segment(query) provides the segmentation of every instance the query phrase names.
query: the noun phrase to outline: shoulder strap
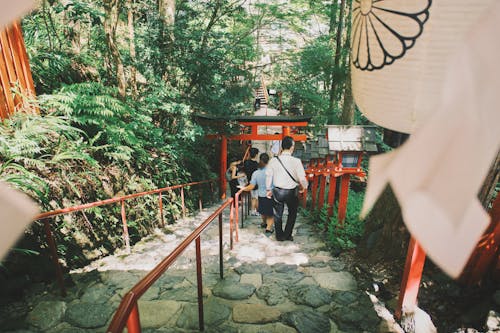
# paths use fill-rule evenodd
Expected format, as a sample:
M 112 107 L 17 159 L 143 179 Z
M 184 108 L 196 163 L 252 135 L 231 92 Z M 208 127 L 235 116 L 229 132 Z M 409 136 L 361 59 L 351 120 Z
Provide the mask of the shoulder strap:
M 289 176 L 295 183 L 299 184 L 299 183 L 291 174 L 285 166 L 279 157 L 278 156 L 276 157 L 277 159 L 280 163 Z

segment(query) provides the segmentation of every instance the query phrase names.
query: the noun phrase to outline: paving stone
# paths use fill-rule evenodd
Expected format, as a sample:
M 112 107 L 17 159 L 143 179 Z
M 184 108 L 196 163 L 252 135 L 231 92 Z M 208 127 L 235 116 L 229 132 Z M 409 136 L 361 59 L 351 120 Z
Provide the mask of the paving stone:
M 171 300 L 189 302 L 196 302 L 197 300 L 197 288 L 193 286 L 189 286 L 191 287 L 184 287 L 165 291 L 160 296 L 159 294 L 159 299 L 164 300 Z
M 368 331 L 379 326 L 380 320 L 368 295 L 362 292 L 343 292 L 333 296 L 334 301 L 338 304 L 340 299 L 346 305 L 342 306 L 332 306 L 331 316 L 332 318 L 341 330 L 359 331 L 368 330 Z M 357 297 L 353 300 L 352 300 L 355 296 Z
M 318 285 L 318 283 L 311 277 L 307 277 L 307 276 L 296 284 L 301 285 Z
M 281 323 L 272 323 L 274 324 L 258 325 L 249 325 L 241 326 L 239 330 L 239 333 L 297 333 L 297 330 L 289 326 L 287 326 Z
M 60 322 L 63 317 L 66 310 L 66 303 L 61 301 L 44 301 L 37 304 L 32 311 L 28 314 L 27 321 L 30 325 L 38 329 L 42 330 L 46 330 L 55 326 Z
M 357 285 L 356 281 L 352 275 L 348 272 L 332 272 L 330 273 L 319 273 L 314 275 L 313 277 L 318 283 L 321 287 L 332 290 L 339 290 L 344 291 L 355 290 L 357 289 Z
M 259 288 L 262 284 L 262 276 L 261 274 L 257 274 L 253 273 L 255 274 L 242 274 L 241 277 L 240 282 L 243 284 L 250 284 L 254 286 L 256 287 L 254 288 Z
M 159 328 L 164 326 L 168 324 L 175 316 L 181 308 L 181 304 L 175 301 L 161 300 L 157 301 L 139 301 L 139 307 L 140 315 L 141 327 L 148 328 Z
M 276 283 L 288 285 L 291 285 L 296 283 L 303 279 L 305 275 L 301 272 L 295 270 L 287 273 L 271 273 L 263 275 L 263 282 L 266 283 Z
M 265 283 L 257 290 L 256 294 L 258 298 L 265 300 L 267 304 L 272 306 L 283 303 L 286 299 L 288 294 L 286 289 L 284 285 L 277 283 Z
M 172 289 L 181 283 L 185 280 L 185 276 L 181 276 L 163 275 L 157 282 L 157 283 L 160 287 L 160 291 L 168 290 Z
M 129 289 L 132 287 L 140 280 L 139 277 L 132 273 L 127 271 L 107 271 L 102 273 L 101 274 L 101 278 L 104 284 L 109 285 L 114 285 L 120 289 Z
M 283 314 L 282 319 L 284 323 L 297 329 L 298 333 L 311 333 L 326 332 L 330 332 L 331 326 L 329 318 L 323 314 L 319 313 L 309 310 L 298 310 Z
M 214 327 L 219 325 L 228 319 L 231 313 L 231 309 L 229 306 L 222 303 L 214 298 L 210 298 L 208 301 L 204 302 L 204 315 L 205 325 Z M 198 315 L 198 304 L 188 304 L 184 306 L 184 307 L 177 321 L 177 326 L 181 328 L 193 330 L 199 330 Z
M 334 291 L 332 294 L 332 301 L 339 304 L 343 306 L 347 306 L 356 302 L 356 301 L 360 296 L 359 292 L 349 291 Z
M 109 305 L 103 304 L 89 303 L 78 302 L 69 305 L 66 311 L 65 319 L 69 323 L 74 326 L 82 328 L 98 328 L 104 326 L 107 322 L 111 315 L 113 311 Z
M 267 265 L 256 263 L 245 263 L 240 266 L 233 269 L 240 274 L 245 274 L 258 273 L 262 274 L 271 273 L 272 271 L 271 267 Z
M 271 267 L 275 272 L 280 273 L 286 273 L 297 270 L 297 265 L 293 265 L 281 263 L 277 263 L 279 264 L 275 264 Z
M 156 285 L 152 285 L 141 298 L 141 300 L 148 301 L 154 300 L 159 298 L 160 288 L 160 287 Z
M 248 284 L 236 283 L 229 281 L 223 280 L 214 287 L 212 291 L 213 295 L 223 298 L 231 300 L 241 300 L 250 298 L 256 290 L 255 286 Z
M 115 293 L 116 288 L 114 286 L 110 286 L 99 283 L 88 288 L 84 293 L 80 299 L 82 302 L 93 303 L 106 303 Z
M 289 287 L 288 292 L 289 297 L 294 303 L 299 304 L 307 305 L 315 308 L 331 303 L 331 295 L 330 291 L 314 285 L 296 285 Z
M 265 305 L 259 304 L 238 304 L 233 307 L 233 320 L 238 323 L 261 324 L 269 323 L 278 321 L 282 312 L 274 308 Z

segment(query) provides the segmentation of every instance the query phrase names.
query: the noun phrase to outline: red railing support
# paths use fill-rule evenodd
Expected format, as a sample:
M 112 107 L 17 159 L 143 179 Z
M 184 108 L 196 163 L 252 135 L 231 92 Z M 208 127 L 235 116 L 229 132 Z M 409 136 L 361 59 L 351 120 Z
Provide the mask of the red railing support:
M 127 323 L 127 329 L 128 333 L 141 333 L 140 319 L 138 306 L 137 302 L 136 302 L 133 307 L 128 318 Z
M 186 217 L 186 212 L 185 201 L 184 192 L 184 188 L 181 188 L 181 204 L 183 219 L 187 218 Z
M 329 186 L 328 198 L 327 202 L 328 206 L 328 215 L 329 217 L 333 216 L 334 206 L 337 182 L 337 177 L 335 177 L 332 173 L 329 178 L 330 183 Z
M 220 214 L 219 215 L 219 260 L 220 278 L 223 279 L 224 279 L 224 275 L 223 258 L 223 217 L 222 213 Z
M 123 238 L 125 246 L 127 253 L 130 253 L 130 240 L 127 222 L 126 217 L 125 205 L 125 201 L 123 199 L 121 202 L 121 214 L 123 229 Z
M 159 195 L 159 205 L 160 223 L 163 228 L 165 225 L 164 221 L 163 208 L 162 192 L 160 192 Z
M 204 320 L 203 297 L 203 282 L 202 277 L 201 254 L 201 243 L 200 236 L 198 236 L 195 241 L 196 245 L 196 259 L 197 275 L 198 303 L 199 321 L 199 325 L 200 331 L 204 331 Z
M 202 192 L 200 189 L 199 194 L 199 208 L 200 212 L 203 211 L 202 196 Z
M 55 242 L 49 221 L 46 219 L 44 219 L 43 222 L 47 240 L 48 246 L 51 253 L 52 260 L 54 265 L 56 278 L 60 287 L 62 296 L 65 297 L 66 295 L 66 291 L 64 283 L 62 268 L 59 259 L 57 251 L 57 247 Z
M 326 183 L 326 179 L 327 179 L 326 175 L 321 175 L 319 197 L 318 204 L 318 208 L 321 209 L 323 208 L 324 204 L 325 197 Z
M 340 226 L 343 226 L 346 217 L 347 209 L 348 195 L 349 191 L 350 179 L 351 175 L 349 174 L 344 174 L 341 178 L 341 187 L 339 200 L 338 211 L 338 222 Z
M 405 310 L 413 311 L 417 303 L 417 297 L 422 275 L 426 257 L 426 253 L 415 239 L 411 236 L 406 259 L 404 273 L 401 284 L 398 302 L 398 306 L 395 313 L 397 318 L 400 319 Z

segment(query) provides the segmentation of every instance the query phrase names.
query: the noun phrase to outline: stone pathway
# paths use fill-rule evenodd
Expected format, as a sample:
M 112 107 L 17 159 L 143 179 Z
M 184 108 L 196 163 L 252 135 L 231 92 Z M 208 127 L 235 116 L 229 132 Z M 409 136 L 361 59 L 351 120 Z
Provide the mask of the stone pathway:
M 343 262 L 332 257 L 314 234 L 311 227 L 298 218 L 293 242 L 278 242 L 263 235 L 259 218 L 250 218 L 245 221 L 245 228 L 240 230 L 240 242 L 236 243 L 233 251 L 229 251 L 228 218 L 224 217 L 225 280 L 220 281 L 219 276 L 217 220 L 202 236 L 203 278 L 206 332 L 278 333 L 379 332 L 397 332 L 390 323 L 391 319 L 383 320 L 379 317 L 368 294 L 359 290 L 353 276 L 346 270 Z M 75 285 L 70 287 L 67 298 L 60 297 L 54 286 L 49 292 L 46 286 L 37 285 L 26 292 L 25 299 L 0 310 L 0 331 L 10 331 L 19 333 L 38 332 L 72 333 L 87 332 L 105 332 L 108 324 L 123 295 L 143 276 L 168 254 L 201 222 L 211 213 L 209 208 L 195 217 L 183 220 L 162 230 L 136 244 L 129 255 L 120 252 L 96 261 L 84 268 L 70 273 Z M 195 254 L 194 245 L 189 247 L 174 265 L 141 299 L 139 306 L 143 332 L 197 332 L 198 324 Z

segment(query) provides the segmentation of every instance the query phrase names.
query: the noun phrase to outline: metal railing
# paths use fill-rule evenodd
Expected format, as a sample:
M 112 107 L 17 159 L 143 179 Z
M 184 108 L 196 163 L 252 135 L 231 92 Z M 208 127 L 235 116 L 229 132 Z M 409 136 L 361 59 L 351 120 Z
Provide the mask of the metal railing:
M 235 198 L 235 215 L 236 237 L 236 241 L 239 242 L 239 234 L 238 236 L 239 227 L 240 207 L 241 209 L 241 227 L 244 228 L 244 220 L 248 217 L 250 210 L 251 194 L 247 191 L 240 190 L 236 193 Z M 241 198 L 241 207 L 239 202 Z
M 141 333 L 140 318 L 138 304 L 140 298 L 167 270 L 194 240 L 196 247 L 196 263 L 197 277 L 199 325 L 200 331 L 204 330 L 203 286 L 202 281 L 201 252 L 201 235 L 210 224 L 218 215 L 219 229 L 219 270 L 220 278 L 224 279 L 223 270 L 223 212 L 226 208 L 230 207 L 230 220 L 231 246 L 232 244 L 232 229 L 235 206 L 232 198 L 229 198 L 199 226 L 194 231 L 149 273 L 130 290 L 123 298 L 107 330 L 108 333 L 121 333 L 126 326 L 129 333 Z
M 207 180 L 172 186 L 113 198 L 61 209 L 51 211 L 42 213 L 36 216 L 33 221 L 42 220 L 43 223 L 48 245 L 55 268 L 56 276 L 62 295 L 65 296 L 66 292 L 63 276 L 62 267 L 59 261 L 56 244 L 49 219 L 56 216 L 68 214 L 96 207 L 118 203 L 121 205 L 121 215 L 123 231 L 122 236 L 127 252 L 130 252 L 130 241 L 126 216 L 126 212 L 125 201 L 150 195 L 158 194 L 158 200 L 161 226 L 164 226 L 163 207 L 163 193 L 180 189 L 182 213 L 184 218 L 186 216 L 185 193 L 184 189 L 188 187 L 199 186 L 206 184 L 210 184 L 213 193 L 213 185 L 218 179 Z M 200 188 L 199 195 L 199 207 L 201 211 L 203 207 L 202 198 L 202 193 Z

